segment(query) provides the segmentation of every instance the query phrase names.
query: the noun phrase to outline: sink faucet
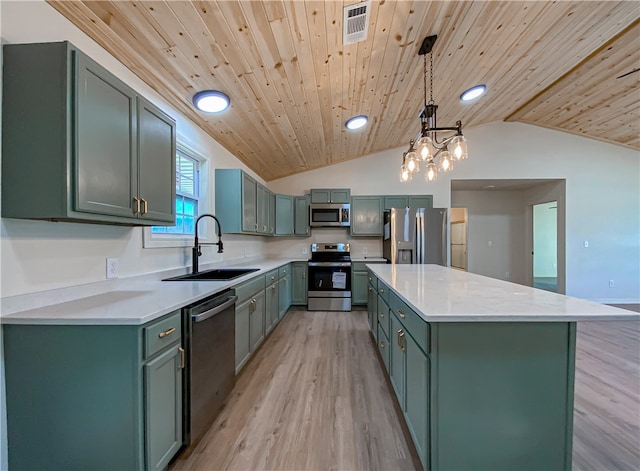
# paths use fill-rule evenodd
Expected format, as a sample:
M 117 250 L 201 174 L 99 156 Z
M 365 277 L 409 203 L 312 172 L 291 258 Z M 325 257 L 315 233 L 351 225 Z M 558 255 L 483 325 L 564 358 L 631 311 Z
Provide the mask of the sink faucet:
M 203 214 L 196 219 L 195 226 L 195 233 L 194 246 L 192 249 L 192 273 L 194 274 L 198 273 L 198 257 L 202 255 L 201 249 L 201 245 L 218 245 L 218 253 L 223 253 L 223 243 L 221 239 L 221 226 L 219 221 L 214 215 L 210 214 Z M 218 243 L 199 243 L 198 236 L 198 222 L 205 217 L 209 217 L 216 221 L 217 227 Z

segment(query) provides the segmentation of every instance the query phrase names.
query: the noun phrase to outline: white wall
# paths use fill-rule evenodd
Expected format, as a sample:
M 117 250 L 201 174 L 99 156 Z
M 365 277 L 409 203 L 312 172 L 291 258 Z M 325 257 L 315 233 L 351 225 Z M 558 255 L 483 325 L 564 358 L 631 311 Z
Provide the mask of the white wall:
M 558 246 L 559 256 L 566 258 L 566 293 L 575 297 L 613 303 L 640 302 L 640 153 L 623 147 L 525 124 L 497 122 L 465 130 L 471 158 L 458 164 L 450 175 L 441 175 L 437 182 L 429 184 L 417 178 L 404 185 L 397 178 L 403 148 L 377 153 L 358 159 L 270 182 L 269 187 L 274 191 L 292 194 L 301 194 L 315 187 L 350 187 L 353 194 L 434 194 L 434 207 L 451 207 L 450 179 L 566 179 L 566 214 L 558 214 L 566 225 L 565 237 Z M 285 250 L 288 241 L 269 241 L 267 251 L 274 252 Z M 609 279 L 615 280 L 615 288 L 609 288 Z M 589 240 L 589 247 L 584 249 L 584 240 Z M 566 253 L 562 253 L 561 243 L 566 246 Z M 526 194 L 527 204 L 534 204 Z
M 533 207 L 534 223 L 534 233 L 533 261 L 534 267 L 533 272 L 535 277 L 557 277 L 557 204 L 555 201 L 548 203 L 541 203 Z
M 467 268 L 469 272 L 511 281 L 522 284 L 526 284 L 525 263 L 525 247 L 523 195 L 521 191 L 453 191 L 451 198 L 454 206 L 467 208 Z

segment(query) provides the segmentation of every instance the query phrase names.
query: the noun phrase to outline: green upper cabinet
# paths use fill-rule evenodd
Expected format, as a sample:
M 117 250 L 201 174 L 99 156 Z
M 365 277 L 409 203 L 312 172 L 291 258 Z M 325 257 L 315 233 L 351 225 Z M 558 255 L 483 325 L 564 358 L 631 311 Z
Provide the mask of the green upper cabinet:
M 68 42 L 4 45 L 3 104 L 2 217 L 139 225 L 174 225 L 175 218 L 175 121 Z
M 303 196 L 294 196 L 294 234 L 297 236 L 310 236 L 309 214 L 310 198 L 307 194 Z
M 433 208 L 433 195 L 408 195 L 408 207 L 413 208 Z
M 251 177 L 243 172 L 242 175 L 241 206 L 242 210 L 242 232 L 257 232 L 258 226 L 257 217 L 258 213 L 257 200 L 258 195 L 257 182 Z M 223 196 L 220 201 L 222 205 L 227 204 Z M 216 180 L 216 195 L 217 196 L 218 182 Z M 216 205 L 216 213 L 219 214 L 218 205 Z M 216 169 L 216 175 L 219 173 Z M 216 202 L 219 199 L 216 197 Z
M 257 232 L 261 234 L 272 234 L 273 232 L 271 223 L 270 208 L 270 202 L 272 194 L 267 188 L 256 182 L 257 192 L 257 199 L 256 203 L 257 211 Z
M 433 195 L 388 195 L 383 197 L 384 201 L 383 205 L 385 210 L 389 210 L 393 208 L 403 208 L 407 207 L 414 208 L 433 208 Z
M 275 197 L 275 235 L 294 235 L 294 197 L 286 195 L 276 194 Z
M 276 217 L 276 203 L 275 194 L 269 191 L 269 235 L 275 235 Z
M 141 209 L 143 217 L 157 221 L 164 221 L 175 224 L 176 179 L 175 150 L 176 144 L 175 121 L 158 108 L 143 98 L 138 97 L 138 184 Z
M 351 206 L 351 222 L 350 231 L 352 236 L 378 236 L 382 235 L 382 209 L 383 197 L 379 196 L 353 196 Z
M 351 193 L 350 189 L 311 189 L 311 203 L 350 203 L 351 199 Z

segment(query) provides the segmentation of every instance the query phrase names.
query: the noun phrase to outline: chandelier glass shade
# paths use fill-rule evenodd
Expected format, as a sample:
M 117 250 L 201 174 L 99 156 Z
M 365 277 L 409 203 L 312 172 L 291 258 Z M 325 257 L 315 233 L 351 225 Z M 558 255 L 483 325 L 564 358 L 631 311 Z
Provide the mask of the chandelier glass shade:
M 436 117 L 438 108 L 433 99 L 433 64 L 432 49 L 438 35 L 425 37 L 418 53 L 424 57 L 424 106 L 419 115 L 421 123 L 421 129 L 416 138 L 410 141 L 409 148 L 403 155 L 400 176 L 401 182 L 407 182 L 411 180 L 413 175 L 420 171 L 421 162 L 426 162 L 424 177 L 425 181 L 436 181 L 439 172 L 447 172 L 453 170 L 454 162 L 468 158 L 467 144 L 462 132 L 462 121 L 457 121 L 455 126 L 447 127 L 438 127 Z M 427 53 L 430 59 L 429 79 L 430 99 L 427 103 Z

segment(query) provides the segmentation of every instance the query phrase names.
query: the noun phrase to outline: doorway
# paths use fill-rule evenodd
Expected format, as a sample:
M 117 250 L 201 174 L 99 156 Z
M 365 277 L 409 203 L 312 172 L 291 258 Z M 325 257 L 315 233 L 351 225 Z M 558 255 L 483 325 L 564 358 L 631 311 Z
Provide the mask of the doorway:
M 451 234 L 450 238 L 451 250 L 451 267 L 461 270 L 467 271 L 467 208 L 451 208 L 450 214 L 451 216 Z
M 558 226 L 557 219 L 557 201 L 552 201 L 533 205 L 533 237 L 532 264 L 533 272 L 532 277 L 533 283 L 533 287 L 557 293 L 558 287 L 557 260 L 557 230 Z

